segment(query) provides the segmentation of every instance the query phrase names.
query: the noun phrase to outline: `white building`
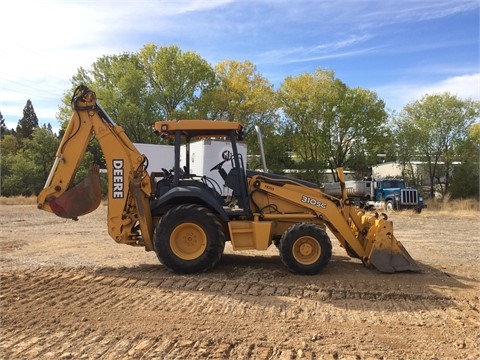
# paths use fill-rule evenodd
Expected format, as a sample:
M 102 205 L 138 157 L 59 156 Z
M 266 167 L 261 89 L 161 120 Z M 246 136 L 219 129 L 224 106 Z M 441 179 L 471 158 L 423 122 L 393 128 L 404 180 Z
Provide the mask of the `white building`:
M 403 169 L 401 165 L 399 163 L 393 162 L 385 162 L 387 163 L 383 163 L 376 165 L 372 166 L 372 176 L 375 178 L 397 178 L 402 177 L 402 173 Z

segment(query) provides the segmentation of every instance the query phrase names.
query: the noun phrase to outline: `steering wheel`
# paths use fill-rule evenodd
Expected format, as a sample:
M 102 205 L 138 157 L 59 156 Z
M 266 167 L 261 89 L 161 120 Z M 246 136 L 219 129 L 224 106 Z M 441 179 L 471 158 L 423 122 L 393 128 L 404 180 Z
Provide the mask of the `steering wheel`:
M 172 171 L 168 170 L 165 168 L 161 168 L 162 172 L 163 171 L 165 179 L 166 178 L 168 178 L 173 176 Z
M 222 161 L 210 169 L 209 171 L 218 170 L 220 170 L 225 162 L 229 160 L 224 160 Z

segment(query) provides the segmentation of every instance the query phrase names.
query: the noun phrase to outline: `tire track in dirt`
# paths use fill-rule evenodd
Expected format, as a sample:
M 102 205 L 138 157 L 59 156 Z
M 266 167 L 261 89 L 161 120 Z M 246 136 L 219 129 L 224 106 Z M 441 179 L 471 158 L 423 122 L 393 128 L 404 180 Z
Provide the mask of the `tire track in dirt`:
M 263 359 L 300 357 L 315 358 L 325 344 L 336 345 L 344 323 L 359 329 L 376 327 L 384 330 L 379 339 L 386 342 L 397 327 L 414 327 L 423 329 L 424 335 L 415 335 L 419 340 L 429 341 L 429 328 L 448 328 L 454 322 L 458 332 L 449 332 L 441 341 L 452 342 L 455 350 L 475 346 L 465 341 L 468 332 L 478 330 L 478 310 L 473 302 L 442 295 L 372 290 L 362 283 L 353 284 L 336 281 L 330 284 L 322 283 L 305 287 L 279 281 L 276 285 L 259 283 L 257 279 L 216 279 L 213 275 L 183 276 L 150 270 L 133 272 L 128 268 L 99 270 L 46 268 L 39 271 L 3 274 L 1 304 L 3 311 L 1 350 L 6 358 L 78 358 L 84 356 L 106 359 L 131 358 L 198 358 L 254 357 Z M 272 334 L 258 335 L 254 346 L 248 341 L 252 328 L 248 324 L 260 320 L 266 324 L 284 322 L 288 329 L 285 334 Z M 190 323 L 195 330 L 186 338 L 174 334 L 178 320 Z M 310 336 L 299 342 L 290 338 L 308 323 Z M 378 342 L 367 332 L 361 332 L 362 336 Z M 362 351 L 375 351 L 366 342 Z M 352 348 L 351 353 L 357 357 L 362 352 Z M 97 327 L 108 320 L 109 327 Z M 236 333 L 223 335 L 224 330 Z M 168 329 L 159 333 L 151 330 Z M 478 346 L 473 349 L 478 355 Z M 190 315 L 196 315 L 192 321 Z
M 36 283 L 34 290 L 36 297 L 48 296 L 52 286 L 59 286 L 58 283 L 66 282 L 74 286 L 80 286 L 100 284 L 104 286 L 128 288 L 140 288 L 149 287 L 176 290 L 195 291 L 239 295 L 262 296 L 276 296 L 300 298 L 313 298 L 325 301 L 329 300 L 402 301 L 414 302 L 423 300 L 442 301 L 447 303 L 452 300 L 452 296 L 428 293 L 417 293 L 388 289 L 376 289 L 368 284 L 360 282 L 343 283 L 339 281 L 302 285 L 297 286 L 279 281 L 274 285 L 246 277 L 241 278 L 241 283 L 238 279 L 230 280 L 206 275 L 182 276 L 160 271 L 156 272 L 146 272 L 139 278 L 136 271 L 132 273 L 131 269 L 103 269 L 96 275 L 90 270 L 75 269 L 43 268 L 42 272 L 3 273 L 2 277 L 4 281 L 4 286 L 14 285 L 16 281 L 7 281 L 12 278 L 30 281 L 29 278 L 34 278 Z M 83 290 L 90 292 L 89 288 Z
M 406 292 L 386 291 L 382 292 L 363 289 L 360 283 L 360 289 L 346 289 L 338 282 L 333 286 L 319 285 L 303 287 L 291 285 L 264 285 L 255 281 L 249 283 L 225 280 L 215 280 L 184 278 L 177 279 L 176 275 L 160 276 L 156 275 L 148 280 L 128 277 L 128 273 L 119 270 L 118 276 L 93 275 L 87 273 L 81 274 L 78 270 L 64 269 L 39 273 L 3 274 L 2 289 L 12 292 L 16 286 L 24 287 L 26 283 L 33 283 L 22 291 L 20 303 L 29 303 L 28 292 L 30 291 L 37 302 L 41 302 L 53 307 L 57 303 L 78 302 L 78 306 L 106 304 L 107 300 L 112 308 L 118 306 L 127 296 L 130 303 L 139 308 L 156 306 L 159 304 L 145 302 L 144 295 L 128 294 L 112 297 L 113 288 L 129 289 L 134 288 L 159 288 L 172 291 L 176 290 L 202 293 L 203 302 L 195 305 L 187 304 L 191 312 L 198 312 L 196 306 L 208 312 L 229 313 L 231 308 L 239 309 L 242 297 L 247 296 L 281 298 L 292 299 L 296 302 L 305 302 L 309 299 L 325 302 L 344 302 L 346 310 L 359 310 L 363 312 L 372 310 L 369 305 L 373 302 L 382 304 L 381 310 L 402 313 L 406 316 L 419 311 L 425 312 L 432 308 L 450 308 L 455 300 L 451 297 L 434 294 L 414 294 Z M 169 304 L 174 292 L 167 292 L 159 303 L 173 311 L 178 307 L 178 303 L 170 309 Z M 221 297 L 224 307 L 204 307 L 203 303 L 215 303 L 215 299 Z M 282 305 L 272 305 L 275 312 L 284 310 Z M 267 305 L 261 305 L 259 312 L 268 312 Z M 223 301 L 224 295 L 233 295 L 238 297 L 232 297 Z M 471 307 L 466 299 L 463 306 Z M 309 314 L 316 309 L 308 309 Z M 459 301 L 455 301 L 457 307 Z M 354 303 L 359 305 L 353 307 Z
M 0 359 L 226 359 L 435 359 L 480 359 L 479 283 L 478 258 L 479 251 L 478 216 L 436 215 L 430 211 L 420 214 L 393 214 L 395 234 L 422 268 L 422 274 L 383 274 L 364 268 L 359 260 L 349 258 L 334 240 L 332 260 L 322 273 L 312 277 L 298 277 L 286 272 L 274 247 L 265 252 L 234 252 L 228 245 L 220 263 L 213 272 L 192 276 L 173 275 L 161 265 L 154 254 L 117 245 L 109 239 L 105 226 L 108 208 L 104 206 L 77 222 L 55 219 L 31 205 L 3 207 L 0 234 Z

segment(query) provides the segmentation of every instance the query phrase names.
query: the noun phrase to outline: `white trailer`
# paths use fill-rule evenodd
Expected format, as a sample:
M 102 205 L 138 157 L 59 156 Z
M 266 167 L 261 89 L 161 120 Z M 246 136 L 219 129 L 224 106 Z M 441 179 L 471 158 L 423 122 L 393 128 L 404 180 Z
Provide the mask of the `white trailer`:
M 345 181 L 345 185 L 348 196 L 352 198 L 366 198 L 371 197 L 371 187 L 372 181 L 358 181 L 352 180 L 350 181 Z M 342 197 L 340 183 L 325 183 L 324 185 L 323 192 L 330 195 L 337 197 Z
M 368 180 L 356 181 L 346 181 L 345 185 L 348 197 L 358 206 L 368 209 L 380 209 L 389 211 L 407 209 L 413 209 L 419 214 L 425 206 L 423 198 L 417 189 L 408 187 L 404 181 L 399 179 L 376 179 L 373 181 Z M 340 198 L 341 194 L 340 183 L 325 183 L 322 191 L 327 194 Z

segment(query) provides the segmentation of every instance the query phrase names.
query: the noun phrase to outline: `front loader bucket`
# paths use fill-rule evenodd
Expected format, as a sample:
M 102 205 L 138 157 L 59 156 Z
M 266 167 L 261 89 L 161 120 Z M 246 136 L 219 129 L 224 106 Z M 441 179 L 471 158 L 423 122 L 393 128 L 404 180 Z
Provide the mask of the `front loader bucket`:
M 89 170 L 87 177 L 82 181 L 56 198 L 53 197 L 46 200 L 52 210 L 58 217 L 69 218 L 76 220 L 80 216 L 87 214 L 97 209 L 101 201 L 101 197 L 100 176 L 99 171 L 100 167 L 96 164 L 92 164 Z
M 391 221 L 382 220 L 375 230 L 375 239 L 369 255 L 368 262 L 381 272 L 389 273 L 407 271 L 411 271 L 416 272 L 421 271 L 419 267 L 404 247 L 393 235 L 393 226 Z

